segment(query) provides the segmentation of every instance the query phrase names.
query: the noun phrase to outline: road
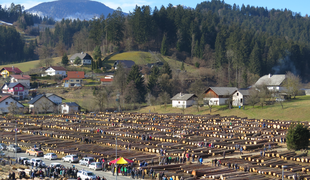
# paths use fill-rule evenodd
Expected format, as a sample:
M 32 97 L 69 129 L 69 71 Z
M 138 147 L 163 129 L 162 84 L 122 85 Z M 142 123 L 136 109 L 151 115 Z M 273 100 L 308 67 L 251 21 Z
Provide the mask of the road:
M 81 165 L 77 163 L 73 163 L 71 164 L 67 162 L 63 162 L 59 159 L 55 160 L 51 160 L 45 159 L 42 157 L 37 157 L 41 159 L 48 167 L 51 163 L 60 163 L 66 167 L 71 167 L 72 165 L 76 165 L 75 166 L 78 170 L 82 170 L 82 169 L 93 172 L 96 176 L 102 177 L 104 176 L 107 180 L 111 180 L 116 179 L 116 177 L 112 175 L 111 171 L 104 172 L 100 170 L 94 171 L 95 170 L 90 170 L 88 167 L 84 166 Z M 17 158 L 22 157 L 27 157 L 30 159 L 36 157 L 30 156 L 29 156 L 23 152 L 19 152 L 21 153 L 17 153 Z M 117 176 L 117 178 L 119 180 L 129 180 L 130 178 L 130 176 L 126 176 L 119 175 L 121 176 Z M 15 157 L 15 153 L 6 151 L 5 152 L 4 150 L 6 158 L 8 156 L 16 158 Z

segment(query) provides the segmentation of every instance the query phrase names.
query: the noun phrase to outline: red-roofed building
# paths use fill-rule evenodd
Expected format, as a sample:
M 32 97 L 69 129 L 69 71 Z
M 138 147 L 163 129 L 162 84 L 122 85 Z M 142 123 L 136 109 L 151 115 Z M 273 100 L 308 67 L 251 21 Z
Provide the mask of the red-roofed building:
M 22 71 L 18 68 L 13 66 L 11 67 L 4 67 L 1 69 L 0 70 L 0 74 L 1 74 L 3 78 L 5 78 L 11 75 L 18 75 L 22 73 Z
M 105 76 L 106 77 L 100 79 L 101 85 L 111 85 L 113 81 L 113 77 L 115 76 L 112 75 L 109 75 Z
M 84 71 L 68 71 L 67 73 L 67 77 L 63 79 L 64 81 L 64 87 L 78 87 L 82 86 L 82 83 L 85 76 L 84 75 Z
M 12 106 L 11 110 L 17 111 L 24 108 L 24 105 L 23 105 L 17 101 L 10 95 L 6 95 L 0 98 L 0 114 L 9 113 L 10 111 L 9 112 L 9 107 Z
M 16 83 L 16 82 L 25 84 L 29 87 L 30 87 L 30 83 L 31 77 L 28 75 L 11 75 L 11 79 L 10 82 L 12 83 Z

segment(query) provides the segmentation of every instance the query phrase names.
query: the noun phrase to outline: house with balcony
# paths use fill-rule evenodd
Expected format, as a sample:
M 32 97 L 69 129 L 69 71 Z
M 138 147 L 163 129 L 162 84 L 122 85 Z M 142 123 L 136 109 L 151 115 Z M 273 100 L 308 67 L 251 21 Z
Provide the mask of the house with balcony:
M 45 74 L 42 74 L 42 76 L 49 76 L 47 75 L 52 76 L 59 75 L 63 77 L 67 76 L 66 75 L 66 71 L 67 71 L 64 67 L 58 66 L 52 66 L 48 67 L 45 71 Z
M 28 98 L 29 91 L 30 87 L 27 84 L 23 83 L 15 82 L 17 83 L 8 83 L 3 85 L 2 88 L 2 93 L 9 94 L 11 94 L 14 98 L 18 100 L 22 100 Z
M 85 76 L 84 71 L 68 71 L 67 73 L 67 77 L 63 79 L 64 83 L 64 87 L 81 87 L 83 82 L 83 80 Z
M 22 74 L 22 71 L 18 68 L 13 66 L 11 67 L 2 67 L 4 68 L 0 69 L 0 73 L 3 78 L 6 78 L 10 76 L 11 75 L 18 75 Z

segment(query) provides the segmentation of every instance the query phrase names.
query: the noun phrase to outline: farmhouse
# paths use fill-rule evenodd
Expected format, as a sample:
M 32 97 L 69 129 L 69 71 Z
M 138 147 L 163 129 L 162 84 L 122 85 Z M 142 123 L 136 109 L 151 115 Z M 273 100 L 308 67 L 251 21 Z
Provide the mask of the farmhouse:
M 54 112 L 55 108 L 55 103 L 51 101 L 51 100 L 47 98 L 45 94 L 42 94 L 38 95 L 28 102 L 29 106 L 29 112 L 32 113 L 49 113 Z
M 12 75 L 10 76 L 11 78 L 10 82 L 13 83 L 21 83 L 25 84 L 29 87 L 30 87 L 30 83 L 31 77 L 29 75 L 25 75 L 21 74 L 22 75 Z
M 24 83 L 15 82 L 17 83 L 8 83 L 3 85 L 2 88 L 2 93 L 5 93 L 13 95 L 14 98 L 20 100 L 27 98 L 28 98 L 29 88 L 30 87 L 26 84 Z
M 105 76 L 106 77 L 100 79 L 101 85 L 111 85 L 113 81 L 114 76 L 112 75 L 109 75 Z
M 77 103 L 73 102 L 66 102 L 62 104 L 61 105 L 61 113 L 64 114 L 72 114 L 78 112 L 79 112 L 80 107 Z
M 272 92 L 285 92 L 285 87 L 283 87 L 283 84 L 286 78 L 286 76 L 285 74 L 281 74 L 275 75 L 267 74 L 269 75 L 265 75 L 258 79 L 254 86 L 257 88 L 257 87 L 262 86 L 267 86 L 268 90 Z
M 65 99 L 55 94 L 51 93 L 46 93 L 46 95 L 45 93 L 46 97 L 54 103 L 57 104 L 57 105 L 62 103 L 62 100 Z
M 62 77 L 66 76 L 66 69 L 64 67 L 58 66 L 52 66 L 48 67 L 45 71 L 45 74 L 42 74 L 42 76 L 46 76 L 48 75 L 50 76 L 61 75 Z
M 204 104 L 207 105 L 221 105 L 228 104 L 229 100 L 234 92 L 238 90 L 236 87 L 209 87 L 204 93 Z
M 246 99 L 247 101 L 248 96 L 250 95 L 250 91 L 248 89 L 246 90 L 238 90 L 233 93 L 232 98 L 232 105 L 235 106 L 243 106 L 247 104 Z
M 80 87 L 82 84 L 83 80 L 85 76 L 84 75 L 84 71 L 68 71 L 67 73 L 67 77 L 63 79 L 64 81 L 64 87 Z
M 11 75 L 18 75 L 22 73 L 22 71 L 18 68 L 13 66 L 11 67 L 3 67 L 1 70 L 0 68 L 0 73 L 4 79 L 5 78 L 6 78 L 10 76 Z
M 92 61 L 92 57 L 87 53 L 81 52 L 82 53 L 77 53 L 71 56 L 70 59 L 69 58 L 71 64 L 74 64 L 75 59 L 78 57 L 81 59 L 81 64 L 84 65 L 91 65 Z
M 11 95 L 5 95 L 0 98 L 0 114 L 9 113 L 11 110 L 11 112 L 13 111 L 17 112 L 15 111 L 22 110 L 24 107 L 24 105 L 15 100 Z
M 194 105 L 195 101 L 195 98 L 198 97 L 194 94 L 189 94 L 179 93 L 177 94 L 173 97 L 171 98 L 172 102 L 172 107 L 182 108 L 186 108 L 191 106 Z

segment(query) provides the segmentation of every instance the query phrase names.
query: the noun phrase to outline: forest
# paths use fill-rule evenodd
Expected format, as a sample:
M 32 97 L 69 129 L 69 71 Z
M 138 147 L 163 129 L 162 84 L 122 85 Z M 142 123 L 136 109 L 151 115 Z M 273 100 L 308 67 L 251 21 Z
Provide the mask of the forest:
M 262 7 L 229 5 L 219 0 L 201 2 L 195 9 L 170 5 L 152 9 L 148 6 L 137 6 L 128 16 L 124 16 L 120 8 L 106 17 L 102 16 L 89 21 L 64 19 L 55 23 L 55 28 L 51 29 L 47 28 L 43 31 L 39 32 L 36 41 L 32 43 L 25 43 L 21 36 L 17 35 L 14 28 L 8 28 L 0 27 L 1 34 L 0 38 L 1 42 L 11 42 L 1 44 L 0 52 L 6 56 L 0 58 L 2 64 L 13 61 L 17 62 L 31 59 L 37 55 L 41 58 L 46 58 L 54 56 L 61 56 L 65 53 L 72 53 L 84 51 L 91 51 L 97 46 L 101 47 L 103 56 L 112 52 L 137 50 L 148 51 L 148 50 L 161 52 L 162 55 L 170 56 L 185 63 L 200 67 L 207 67 L 215 69 L 217 73 L 222 75 L 227 81 L 224 85 L 242 87 L 247 87 L 250 76 L 259 76 L 271 73 L 285 73 L 289 70 L 302 78 L 305 83 L 310 79 L 309 69 L 310 53 L 309 44 L 310 22 L 308 17 L 302 17 L 299 13 L 294 13 L 289 10 L 268 10 Z M 0 20 L 6 20 L 10 22 L 26 22 L 26 26 L 18 26 L 25 29 L 32 26 L 34 22 L 47 23 L 49 18 L 41 19 L 23 12 L 17 4 L 7 9 L 0 8 Z

